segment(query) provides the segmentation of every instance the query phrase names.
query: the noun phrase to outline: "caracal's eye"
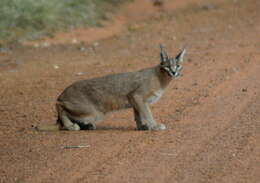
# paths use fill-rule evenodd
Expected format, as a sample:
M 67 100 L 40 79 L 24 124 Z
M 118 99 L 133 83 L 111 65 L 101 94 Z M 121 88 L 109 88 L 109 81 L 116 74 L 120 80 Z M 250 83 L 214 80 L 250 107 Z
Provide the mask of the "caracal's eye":
M 178 70 L 181 70 L 182 68 L 181 64 L 180 66 L 179 64 L 177 67 Z

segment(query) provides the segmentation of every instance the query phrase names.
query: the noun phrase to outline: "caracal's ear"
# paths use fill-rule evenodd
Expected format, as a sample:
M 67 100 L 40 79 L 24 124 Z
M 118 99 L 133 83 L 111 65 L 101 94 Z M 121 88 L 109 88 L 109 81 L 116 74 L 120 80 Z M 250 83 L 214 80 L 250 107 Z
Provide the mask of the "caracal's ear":
M 186 49 L 183 49 L 175 58 L 175 59 L 178 65 L 179 64 L 183 61 L 183 58 L 186 53 Z
M 160 54 L 161 64 L 164 65 L 162 64 L 167 63 L 165 62 L 169 59 L 167 54 L 164 49 L 163 45 L 160 44 Z

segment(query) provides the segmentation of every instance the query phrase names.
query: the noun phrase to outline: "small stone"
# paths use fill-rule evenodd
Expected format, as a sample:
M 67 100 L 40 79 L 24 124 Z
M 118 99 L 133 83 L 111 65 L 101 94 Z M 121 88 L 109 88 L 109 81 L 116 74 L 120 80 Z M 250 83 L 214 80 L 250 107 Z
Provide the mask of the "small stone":
M 85 50 L 86 52 L 86 48 L 84 47 L 80 47 L 80 51 L 84 52 Z
M 137 24 L 132 24 L 134 25 L 130 25 L 128 28 L 129 31 L 131 32 L 138 31 L 141 27 Z
M 215 5 L 211 4 L 205 4 L 207 5 L 203 5 L 201 8 L 204 10 L 208 10 L 215 9 L 217 7 Z
M 156 6 L 162 6 L 163 4 L 163 0 L 153 0 L 153 5 Z
M 80 42 L 76 39 L 72 39 L 72 43 L 74 44 L 78 44 L 76 43 Z
M 187 59 L 188 62 L 192 62 L 192 59 L 190 58 Z
M 76 73 L 76 75 L 80 76 L 84 74 L 83 72 L 80 72 Z
M 95 47 L 99 46 L 99 43 L 98 42 L 94 42 L 93 45 Z
M 42 47 L 46 47 L 45 48 L 50 46 L 50 43 L 48 42 L 44 42 L 43 44 L 42 42 Z
M 247 88 L 243 88 L 242 91 L 243 92 L 247 92 Z
M 56 64 L 53 65 L 54 69 L 59 69 L 59 66 Z
M 33 48 L 39 48 L 41 46 L 37 43 L 36 42 L 33 46 L 35 47 Z

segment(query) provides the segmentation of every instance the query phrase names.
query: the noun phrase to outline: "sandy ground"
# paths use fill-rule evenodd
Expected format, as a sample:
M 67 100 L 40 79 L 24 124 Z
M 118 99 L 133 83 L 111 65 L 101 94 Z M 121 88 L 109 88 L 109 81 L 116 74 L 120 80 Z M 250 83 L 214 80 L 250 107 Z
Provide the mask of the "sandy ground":
M 115 17 L 115 21 L 102 28 L 87 30 L 83 29 L 74 32 L 58 34 L 54 39 L 35 42 L 28 46 L 6 50 L 2 49 L 0 53 L 0 169 L 0 183 L 48 183 L 52 182 L 75 183 L 114 183 L 118 182 L 155 183 L 259 183 L 260 179 L 260 36 L 260 2 L 256 0 L 199 0 L 176 1 L 165 0 L 163 7 L 153 7 L 149 1 L 137 1 L 122 8 Z M 185 59 L 183 75 L 173 81 L 160 101 L 151 107 L 156 120 L 167 125 L 167 130 L 158 132 L 136 131 L 132 111 L 127 110 L 109 114 L 104 122 L 98 125 L 98 130 L 73 132 L 64 131 L 54 132 L 37 132 L 32 128 L 39 124 L 52 124 L 56 121 L 55 102 L 56 98 L 65 87 L 74 81 L 120 72 L 133 71 L 159 64 L 159 43 L 163 43 L 167 48 L 169 54 L 174 55 L 183 47 L 187 45 L 188 53 Z M 67 145 L 87 145 L 90 147 L 77 149 L 63 149 Z

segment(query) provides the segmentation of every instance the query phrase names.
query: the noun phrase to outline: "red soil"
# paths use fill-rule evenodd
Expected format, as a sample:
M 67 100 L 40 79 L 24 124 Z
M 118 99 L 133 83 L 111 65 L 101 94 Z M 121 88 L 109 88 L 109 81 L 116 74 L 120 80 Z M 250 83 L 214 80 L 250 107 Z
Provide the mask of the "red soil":
M 121 8 L 115 17 L 115 21 L 102 28 L 94 29 L 83 29 L 68 33 L 60 33 L 53 39 L 30 43 L 33 46 L 26 46 L 9 50 L 0 50 L 0 120 L 0 182 L 17 183 L 59 182 L 68 183 L 76 182 L 103 183 L 115 182 L 198 183 L 204 182 L 245 183 L 257 183 L 260 179 L 260 84 L 259 76 L 260 61 L 260 2 L 256 0 L 243 1 L 239 0 L 227 1 L 199 0 L 176 1 L 165 0 L 162 7 L 154 7 L 150 1 L 138 1 Z M 98 130 L 73 132 L 64 131 L 54 132 L 37 132 L 32 127 L 40 124 L 52 124 L 56 121 L 55 99 L 63 89 L 74 81 L 120 72 L 133 71 L 154 65 L 159 62 L 159 43 L 164 43 L 170 55 L 175 55 L 179 49 L 186 45 L 188 50 L 184 65 L 183 76 L 173 81 L 160 101 L 151 107 L 157 121 L 166 124 L 167 130 L 158 132 L 136 131 L 132 111 L 127 110 L 109 114 L 104 122 L 98 125 Z M 73 149 L 63 149 L 67 145 L 89 145 L 89 148 Z

